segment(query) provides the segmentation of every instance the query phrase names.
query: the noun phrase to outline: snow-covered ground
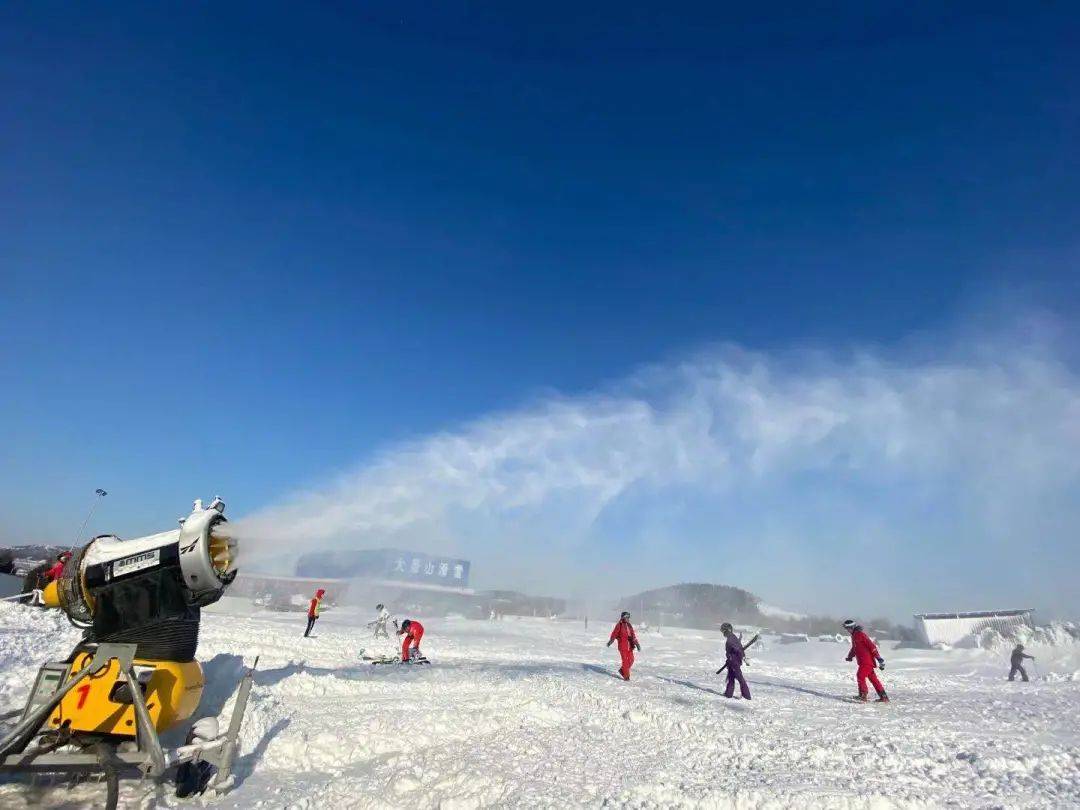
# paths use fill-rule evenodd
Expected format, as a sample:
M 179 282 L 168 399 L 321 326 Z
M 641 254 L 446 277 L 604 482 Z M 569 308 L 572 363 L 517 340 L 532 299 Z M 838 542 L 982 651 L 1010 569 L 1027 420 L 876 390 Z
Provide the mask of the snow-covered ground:
M 209 681 L 201 713 L 229 714 L 240 667 L 262 656 L 242 737 L 235 790 L 223 797 L 180 802 L 167 790 L 128 780 L 123 787 L 124 806 L 175 806 L 333 808 L 591 807 L 634 808 L 701 807 L 1063 807 L 1080 805 L 1080 644 L 1032 647 L 1041 678 L 1029 684 L 1006 682 L 1007 657 L 985 649 L 932 651 L 883 648 L 891 705 L 851 704 L 853 665 L 845 663 L 846 645 L 826 642 L 766 645 L 753 653 L 749 671 L 753 702 L 721 698 L 717 634 L 674 629 L 642 634 L 643 649 L 630 684 L 614 677 L 618 653 L 604 647 L 611 626 L 528 619 L 482 622 L 459 619 L 425 619 L 424 650 L 435 663 L 430 667 L 372 666 L 359 660 L 367 617 L 346 609 L 327 611 L 313 639 L 302 639 L 304 614 L 254 613 L 241 600 L 227 599 L 205 613 L 199 653 Z M 77 637 L 61 615 L 0 604 L 0 712 L 21 707 L 39 662 L 66 653 Z M 101 792 L 97 786 L 49 792 L 10 782 L 0 784 L 0 806 L 84 807 Z

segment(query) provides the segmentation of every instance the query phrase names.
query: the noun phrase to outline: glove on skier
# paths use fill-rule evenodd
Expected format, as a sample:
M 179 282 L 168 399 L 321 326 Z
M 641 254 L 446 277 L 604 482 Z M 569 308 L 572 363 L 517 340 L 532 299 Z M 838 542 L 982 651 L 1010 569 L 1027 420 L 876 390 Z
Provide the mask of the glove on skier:
M 883 658 L 879 657 L 878 656 L 877 661 L 879 669 L 884 670 L 885 666 L 885 661 Z

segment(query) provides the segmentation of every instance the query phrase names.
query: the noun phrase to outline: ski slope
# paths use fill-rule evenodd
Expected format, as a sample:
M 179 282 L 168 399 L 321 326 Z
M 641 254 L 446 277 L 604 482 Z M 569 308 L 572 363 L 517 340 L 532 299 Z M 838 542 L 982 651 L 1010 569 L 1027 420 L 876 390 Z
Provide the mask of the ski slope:
M 886 807 L 1065 807 L 1080 804 L 1080 651 L 1075 644 L 1033 649 L 1043 679 L 1027 684 L 1006 682 L 1007 655 L 980 650 L 894 650 L 883 644 L 891 705 L 852 704 L 854 666 L 844 662 L 847 645 L 819 641 L 754 648 L 747 673 L 755 696 L 751 702 L 722 699 L 718 634 L 676 629 L 641 633 L 643 649 L 630 684 L 615 677 L 618 653 L 604 647 L 611 626 L 528 619 L 496 622 L 425 618 L 424 652 L 435 662 L 431 667 L 372 666 L 359 660 L 360 647 L 373 647 L 362 626 L 371 617 L 348 609 L 326 611 L 311 639 L 302 639 L 304 614 L 250 613 L 247 603 L 227 598 L 204 614 L 199 654 L 209 679 L 201 713 L 229 714 L 240 667 L 261 656 L 237 766 L 238 785 L 223 797 L 180 802 L 168 790 L 129 780 L 122 795 L 126 807 L 403 808 L 542 807 L 677 808 Z M 77 637 L 61 615 L 0 604 L 0 712 L 21 707 L 39 662 L 66 654 Z M 90 807 L 98 786 L 53 791 L 0 782 L 0 807 Z

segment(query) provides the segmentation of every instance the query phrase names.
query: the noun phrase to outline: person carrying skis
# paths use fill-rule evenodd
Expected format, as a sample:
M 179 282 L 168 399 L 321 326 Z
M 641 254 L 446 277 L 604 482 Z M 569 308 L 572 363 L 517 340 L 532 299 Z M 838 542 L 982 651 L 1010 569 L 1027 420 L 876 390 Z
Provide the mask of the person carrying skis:
M 848 661 L 855 659 L 858 665 L 856 677 L 859 691 L 858 700 L 866 701 L 868 697 L 867 679 L 873 685 L 878 695 L 878 702 L 890 702 L 885 690 L 875 671 L 875 667 L 883 669 L 885 663 L 872 639 L 868 636 L 862 627 L 853 620 L 849 619 L 843 623 L 844 628 L 851 634 L 852 645 L 846 659 Z
M 618 642 L 618 648 L 621 658 L 621 665 L 619 673 L 625 681 L 630 681 L 630 671 L 635 661 L 634 650 L 640 651 L 641 648 L 634 629 L 630 621 L 630 613 L 625 611 L 621 613 L 619 622 L 615 626 L 607 644 L 609 648 L 613 642 Z
M 1011 654 L 1011 667 L 1008 679 L 1010 681 L 1014 681 L 1016 673 L 1020 674 L 1023 682 L 1028 682 L 1029 678 L 1022 664 L 1024 659 L 1029 659 L 1034 660 L 1035 657 L 1024 653 L 1024 646 L 1018 643 L 1013 650 Z
M 374 638 L 389 638 L 387 625 L 391 620 L 391 615 L 384 605 L 381 603 L 376 605 L 377 615 L 376 619 L 367 626 L 373 628 L 373 634 Z
M 750 690 L 741 670 L 743 664 L 745 660 L 745 651 L 740 638 L 735 634 L 733 626 L 726 622 L 721 625 L 721 631 L 726 639 L 725 646 L 727 682 L 724 698 L 732 698 L 734 694 L 734 687 L 737 680 L 742 698 L 747 700 L 751 699 Z
M 325 593 L 325 589 L 318 589 L 313 597 L 310 601 L 307 616 L 307 626 L 304 634 L 304 638 L 309 637 L 314 625 L 320 614 L 321 603 Z
M 416 658 L 423 658 L 420 648 L 420 642 L 424 634 L 424 629 L 421 623 L 415 620 L 406 619 L 402 622 L 400 627 L 397 632 L 397 635 L 404 636 L 402 646 L 402 662 L 407 664 L 410 660 L 410 653 L 414 654 Z

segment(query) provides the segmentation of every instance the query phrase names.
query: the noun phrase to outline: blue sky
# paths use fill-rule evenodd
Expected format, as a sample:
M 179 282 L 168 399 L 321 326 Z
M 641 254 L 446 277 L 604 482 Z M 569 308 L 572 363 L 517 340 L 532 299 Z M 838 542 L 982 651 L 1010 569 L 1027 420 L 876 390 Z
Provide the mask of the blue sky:
M 195 495 L 223 494 L 239 515 L 259 511 L 390 449 L 552 396 L 584 397 L 640 370 L 722 342 L 769 354 L 807 347 L 838 353 L 858 345 L 903 353 L 980 318 L 986 304 L 1049 308 L 1063 324 L 1077 317 L 1080 208 L 1080 14 L 1064 5 L 1024 7 L 838 4 L 819 11 L 756 12 L 713 4 L 658 10 L 627 4 L 535 9 L 271 4 L 112 4 L 106 8 L 42 2 L 0 8 L 0 275 L 0 369 L 6 394 L 1 400 L 0 531 L 6 539 L 69 537 L 96 486 L 111 490 L 93 528 L 131 534 L 161 528 Z M 609 550 L 632 517 L 614 508 L 593 524 L 590 550 Z M 1074 341 L 1053 350 L 1075 360 Z

